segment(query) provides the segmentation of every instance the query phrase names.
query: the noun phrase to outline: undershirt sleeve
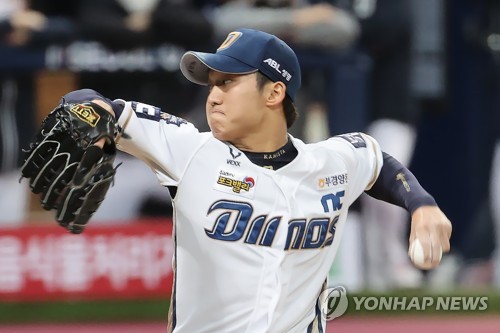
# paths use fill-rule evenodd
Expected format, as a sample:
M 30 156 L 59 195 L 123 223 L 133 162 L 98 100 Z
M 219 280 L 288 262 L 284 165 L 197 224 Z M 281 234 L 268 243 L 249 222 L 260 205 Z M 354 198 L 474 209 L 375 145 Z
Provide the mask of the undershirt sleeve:
M 387 153 L 383 152 L 383 164 L 379 176 L 371 188 L 371 189 L 364 192 L 372 197 L 401 207 L 406 209 L 411 213 L 421 206 L 436 206 L 435 200 L 420 184 L 412 173 L 397 160 Z

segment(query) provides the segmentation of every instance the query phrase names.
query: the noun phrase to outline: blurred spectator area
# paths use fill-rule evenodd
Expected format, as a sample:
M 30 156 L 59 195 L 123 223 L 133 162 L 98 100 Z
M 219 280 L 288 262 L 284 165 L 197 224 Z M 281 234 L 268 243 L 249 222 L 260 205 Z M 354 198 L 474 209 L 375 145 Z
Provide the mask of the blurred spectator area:
M 11 147 L 11 151 L 19 151 L 25 147 L 46 115 L 55 107 L 61 97 L 69 91 L 84 87 L 90 87 L 112 99 L 117 98 L 136 100 L 161 107 L 165 111 L 180 114 L 196 106 L 200 88 L 181 78 L 178 65 L 181 57 L 188 47 L 204 49 L 211 45 L 211 27 L 200 11 L 187 1 L 177 2 L 158 0 L 136 2 L 123 0 L 75 1 L 42 1 L 7 0 L 0 5 L 0 74 L 3 82 L 12 87 L 8 96 L 2 93 L 2 102 L 14 98 L 13 106 L 2 108 L 17 120 L 20 135 L 25 138 Z M 53 219 L 52 214 L 41 209 L 36 196 L 30 194 L 27 220 Z M 146 215 L 150 212 L 159 211 L 155 200 L 151 201 L 144 201 L 137 214 Z M 168 192 L 163 192 L 162 198 L 168 202 Z M 2 173 L 17 167 L 11 165 L 8 170 L 1 168 Z M 26 101 L 21 107 L 16 101 Z M 20 152 L 17 168 L 22 161 Z

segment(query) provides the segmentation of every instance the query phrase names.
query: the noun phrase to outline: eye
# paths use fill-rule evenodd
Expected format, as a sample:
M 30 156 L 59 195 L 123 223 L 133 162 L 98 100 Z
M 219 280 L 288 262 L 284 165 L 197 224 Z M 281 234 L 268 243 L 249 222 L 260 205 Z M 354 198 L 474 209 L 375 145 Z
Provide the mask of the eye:
M 229 84 L 233 82 L 233 79 L 219 79 L 208 83 L 208 88 L 210 92 L 212 90 L 214 86 L 221 87 Z

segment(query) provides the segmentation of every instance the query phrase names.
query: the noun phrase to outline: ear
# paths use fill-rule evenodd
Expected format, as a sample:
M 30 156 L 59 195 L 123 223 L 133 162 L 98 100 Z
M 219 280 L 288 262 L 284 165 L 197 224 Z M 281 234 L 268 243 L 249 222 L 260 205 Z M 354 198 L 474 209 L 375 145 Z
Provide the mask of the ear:
M 282 104 L 283 100 L 285 99 L 286 93 L 286 87 L 284 83 L 279 81 L 275 82 L 274 82 L 269 86 L 269 90 L 267 95 L 266 104 L 269 107 L 275 107 Z

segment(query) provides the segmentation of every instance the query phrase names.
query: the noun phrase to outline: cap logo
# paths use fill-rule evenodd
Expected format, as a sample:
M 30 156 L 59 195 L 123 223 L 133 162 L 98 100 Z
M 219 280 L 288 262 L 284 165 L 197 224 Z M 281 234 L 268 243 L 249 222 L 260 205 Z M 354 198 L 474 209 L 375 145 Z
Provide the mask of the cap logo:
M 267 64 L 272 68 L 278 72 L 282 77 L 286 79 L 286 81 L 290 81 L 292 77 L 292 76 L 288 71 L 284 69 L 280 69 L 280 67 L 281 65 L 273 59 L 271 58 L 267 58 L 269 59 L 265 59 L 263 62 Z
M 219 47 L 217 50 L 217 52 L 228 48 L 229 47 L 238 39 L 241 37 L 242 33 L 243 32 L 235 31 L 230 33 L 229 33 L 225 40 Z

